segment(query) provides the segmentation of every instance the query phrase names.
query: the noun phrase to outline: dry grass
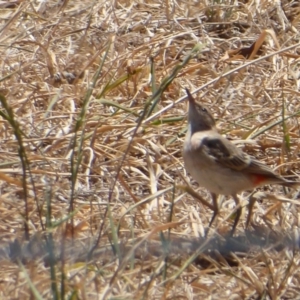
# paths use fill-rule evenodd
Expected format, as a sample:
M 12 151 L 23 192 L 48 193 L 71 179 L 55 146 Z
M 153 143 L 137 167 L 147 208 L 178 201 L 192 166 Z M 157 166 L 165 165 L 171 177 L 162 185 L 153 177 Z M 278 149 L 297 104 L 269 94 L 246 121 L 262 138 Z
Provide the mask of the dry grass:
M 270 241 L 257 242 L 245 235 L 245 214 L 236 231 L 243 240 L 226 240 L 222 238 L 231 227 L 234 202 L 230 197 L 224 199 L 216 230 L 222 236 L 217 240 L 206 241 L 202 238 L 212 212 L 176 186 L 190 180 L 184 169 L 181 153 L 186 123 L 185 87 L 199 90 L 198 96 L 214 113 L 221 131 L 233 140 L 242 140 L 244 150 L 262 160 L 282 174 L 297 179 L 299 172 L 299 68 L 296 61 L 299 56 L 299 1 L 212 1 L 75 1 L 2 1 L 0 40 L 1 62 L 1 148 L 0 157 L 1 217 L 0 221 L 1 243 L 0 249 L 1 269 L 0 297 L 4 299 L 225 299 L 295 299 L 299 297 L 299 255 L 293 247 L 293 238 L 298 243 L 299 210 L 297 190 L 287 194 L 279 187 L 260 188 L 249 233 L 264 237 L 269 236 Z M 253 60 L 246 59 L 234 49 L 250 47 L 259 37 L 263 43 Z M 193 186 L 206 200 L 210 195 L 191 181 Z M 241 196 L 246 207 L 250 194 L 246 191 Z M 242 241 L 237 249 L 231 243 Z M 288 51 L 277 52 L 290 46 Z

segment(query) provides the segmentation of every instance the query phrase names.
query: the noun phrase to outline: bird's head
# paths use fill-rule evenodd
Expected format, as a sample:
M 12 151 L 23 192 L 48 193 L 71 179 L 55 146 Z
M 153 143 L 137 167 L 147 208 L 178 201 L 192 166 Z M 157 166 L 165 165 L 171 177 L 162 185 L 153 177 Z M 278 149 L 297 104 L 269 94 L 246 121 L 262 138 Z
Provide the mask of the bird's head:
M 204 106 L 196 102 L 196 101 L 191 94 L 187 88 L 186 92 L 188 96 L 189 105 L 188 114 L 188 122 L 191 127 L 193 132 L 201 131 L 204 130 L 215 129 L 216 127 L 216 123 L 210 111 Z

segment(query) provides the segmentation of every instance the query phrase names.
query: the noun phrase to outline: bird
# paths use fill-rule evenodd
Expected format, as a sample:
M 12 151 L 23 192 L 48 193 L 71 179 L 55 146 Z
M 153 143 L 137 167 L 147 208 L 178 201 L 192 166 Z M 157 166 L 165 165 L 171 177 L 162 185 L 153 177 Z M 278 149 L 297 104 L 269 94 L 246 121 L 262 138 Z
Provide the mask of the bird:
M 233 198 L 237 207 L 236 217 L 230 234 L 233 236 L 241 215 L 242 210 L 237 194 L 246 190 L 252 190 L 257 187 L 269 184 L 276 184 L 289 187 L 294 187 L 300 184 L 295 181 L 290 181 L 275 173 L 271 168 L 243 151 L 226 138 L 219 133 L 216 127 L 216 122 L 208 108 L 201 104 L 196 102 L 189 90 L 186 88 L 187 97 L 189 102 L 188 115 L 188 127 L 183 147 L 183 159 L 185 168 L 194 180 L 202 187 L 206 188 L 210 193 L 213 201 L 214 213 L 210 222 L 208 229 L 210 228 L 219 212 L 217 199 L 218 195 L 228 195 Z

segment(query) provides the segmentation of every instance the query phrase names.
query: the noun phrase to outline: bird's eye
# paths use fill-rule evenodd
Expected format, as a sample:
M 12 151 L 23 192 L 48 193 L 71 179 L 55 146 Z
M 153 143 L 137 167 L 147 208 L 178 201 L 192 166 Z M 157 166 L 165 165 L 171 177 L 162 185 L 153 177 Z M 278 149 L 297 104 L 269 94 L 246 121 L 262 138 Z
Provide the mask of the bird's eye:
M 207 112 L 207 109 L 204 107 L 201 108 L 202 112 Z

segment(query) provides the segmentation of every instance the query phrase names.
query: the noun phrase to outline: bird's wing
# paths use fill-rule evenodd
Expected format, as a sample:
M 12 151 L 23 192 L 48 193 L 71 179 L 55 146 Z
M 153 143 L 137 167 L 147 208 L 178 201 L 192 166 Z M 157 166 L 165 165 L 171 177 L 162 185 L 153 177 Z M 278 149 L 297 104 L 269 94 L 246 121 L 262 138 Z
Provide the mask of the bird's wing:
M 215 136 L 207 136 L 202 139 L 201 146 L 204 152 L 213 159 L 225 167 L 240 171 L 248 168 L 251 163 L 251 157 L 244 152 L 229 141 L 220 135 Z
M 285 179 L 273 172 L 271 168 L 247 154 L 224 137 L 217 133 L 207 134 L 202 133 L 198 137 L 196 132 L 194 141 L 192 136 L 192 143 L 195 148 L 197 142 L 198 149 L 202 151 L 213 160 L 225 167 L 238 171 L 244 171 L 250 174 L 262 175 L 270 180 L 281 184 L 288 183 Z
M 263 175 L 269 178 L 275 178 L 283 180 L 285 179 L 275 173 L 274 173 L 272 169 L 266 165 L 259 161 L 253 158 L 252 158 L 251 162 L 247 170 L 248 173 L 257 174 Z

